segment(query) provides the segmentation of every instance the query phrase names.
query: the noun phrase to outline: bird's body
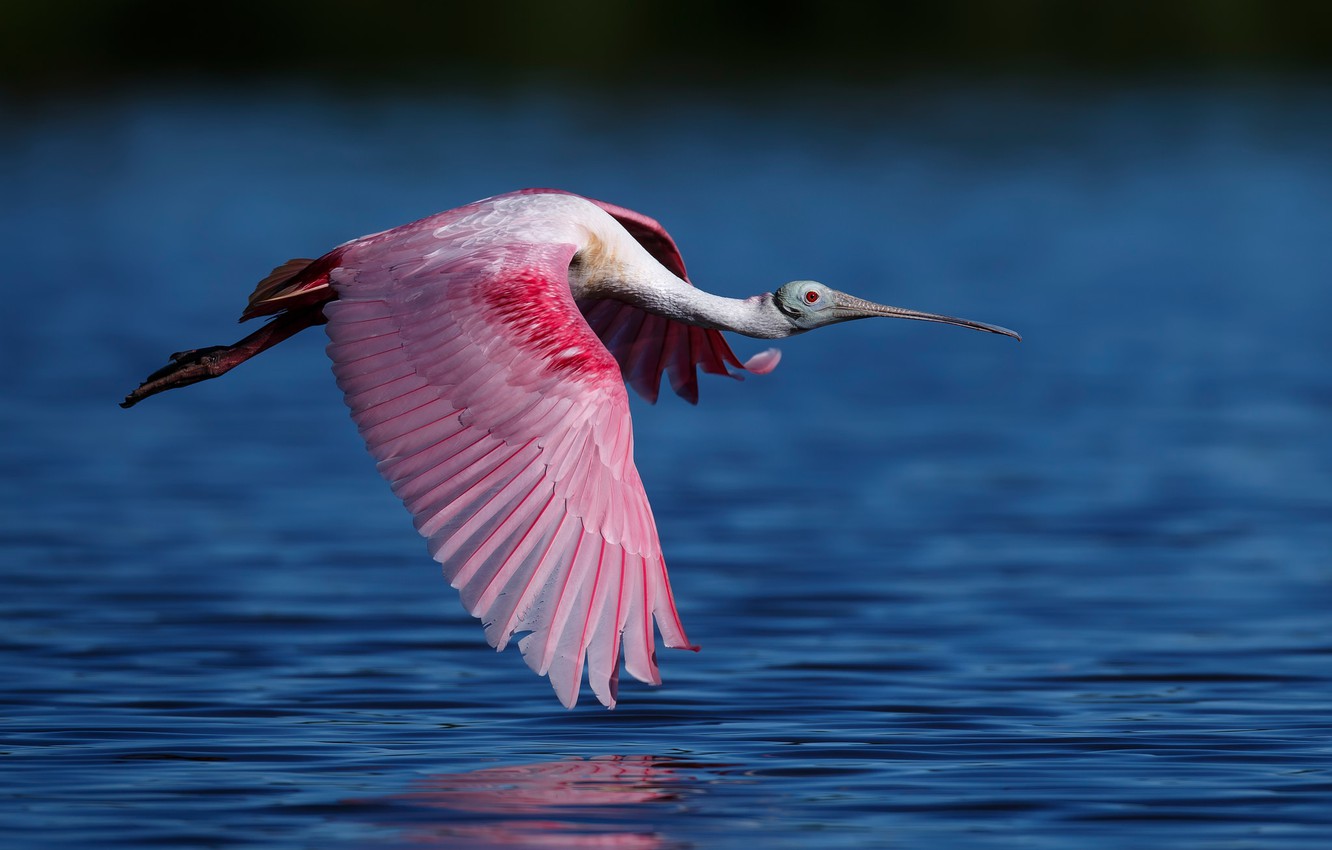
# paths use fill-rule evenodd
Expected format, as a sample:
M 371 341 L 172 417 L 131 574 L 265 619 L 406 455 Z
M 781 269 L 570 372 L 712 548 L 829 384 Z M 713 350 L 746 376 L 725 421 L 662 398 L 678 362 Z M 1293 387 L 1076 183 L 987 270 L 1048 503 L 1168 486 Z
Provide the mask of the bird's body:
M 869 315 L 900 315 L 1012 334 L 1000 328 L 869 304 L 806 281 L 742 301 L 704 293 L 689 284 L 675 243 L 655 221 L 618 207 L 547 189 L 498 196 L 346 243 L 316 261 L 291 260 L 259 284 L 242 318 L 274 314 L 275 319 L 236 345 L 183 352 L 126 399 L 126 406 L 165 389 L 213 377 L 305 327 L 327 322 L 334 373 L 368 448 L 471 613 L 482 619 L 488 641 L 500 650 L 516 635 L 528 666 L 550 678 L 563 704 L 573 706 L 586 662 L 590 685 L 602 704 L 615 705 L 621 645 L 626 670 L 637 679 L 657 684 L 653 621 L 668 647 L 690 647 L 674 604 L 652 513 L 634 464 L 626 383 L 654 402 L 664 373 L 678 395 L 697 400 L 697 368 L 716 374 L 771 371 L 778 355 L 768 350 L 741 365 L 718 331 L 724 329 L 775 339 L 823 324 Z

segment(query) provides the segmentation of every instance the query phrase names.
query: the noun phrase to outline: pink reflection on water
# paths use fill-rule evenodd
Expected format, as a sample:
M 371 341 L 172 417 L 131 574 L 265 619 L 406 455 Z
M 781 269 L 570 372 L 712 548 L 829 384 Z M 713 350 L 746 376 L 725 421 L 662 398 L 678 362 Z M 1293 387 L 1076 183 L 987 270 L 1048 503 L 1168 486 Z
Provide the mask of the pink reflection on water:
M 403 820 L 404 839 L 413 844 L 455 847 L 576 847 L 642 850 L 667 846 L 667 840 L 658 829 L 657 821 L 670 811 L 665 807 L 628 812 L 634 804 L 667 804 L 681 800 L 682 782 L 693 786 L 697 779 L 681 770 L 681 764 L 654 756 L 599 756 L 586 759 L 574 757 L 553 762 L 491 768 L 463 773 L 431 775 L 413 783 L 411 790 L 383 801 L 425 810 L 442 810 L 438 819 L 422 813 Z

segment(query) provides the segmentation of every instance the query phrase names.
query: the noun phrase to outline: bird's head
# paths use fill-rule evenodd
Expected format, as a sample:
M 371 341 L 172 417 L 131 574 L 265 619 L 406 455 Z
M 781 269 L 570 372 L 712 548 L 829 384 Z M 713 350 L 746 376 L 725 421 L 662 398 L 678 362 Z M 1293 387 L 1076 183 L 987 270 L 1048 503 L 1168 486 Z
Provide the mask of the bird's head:
M 854 297 L 814 281 L 801 280 L 787 283 L 773 293 L 773 304 L 791 326 L 790 336 L 826 325 L 857 319 L 875 317 L 891 317 L 945 323 L 1008 336 L 1021 340 L 1020 334 L 1006 328 L 974 321 L 879 304 Z

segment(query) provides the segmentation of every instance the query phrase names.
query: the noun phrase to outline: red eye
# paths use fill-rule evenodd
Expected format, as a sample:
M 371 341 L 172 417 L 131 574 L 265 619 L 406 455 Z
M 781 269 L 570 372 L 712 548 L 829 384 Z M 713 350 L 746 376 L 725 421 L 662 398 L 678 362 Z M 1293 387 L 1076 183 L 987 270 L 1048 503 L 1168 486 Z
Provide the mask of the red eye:
M 805 299 L 808 304 L 815 304 L 819 299 L 819 294 L 814 290 L 807 290 L 805 293 Z

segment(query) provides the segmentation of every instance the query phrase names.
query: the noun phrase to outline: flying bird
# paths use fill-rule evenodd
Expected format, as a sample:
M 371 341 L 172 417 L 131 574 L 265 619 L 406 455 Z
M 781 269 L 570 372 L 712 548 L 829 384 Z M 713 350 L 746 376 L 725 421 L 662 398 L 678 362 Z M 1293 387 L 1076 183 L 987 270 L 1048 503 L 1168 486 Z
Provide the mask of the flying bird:
M 620 663 L 637 680 L 659 685 L 653 621 L 667 647 L 693 649 L 677 613 L 649 501 L 635 467 L 626 383 L 654 403 L 664 374 L 675 392 L 693 404 L 698 398 L 697 370 L 720 376 L 770 372 L 780 357 L 773 348 L 740 362 L 719 331 L 766 339 L 786 338 L 829 324 L 870 317 L 895 317 L 956 325 L 1021 338 L 999 326 L 876 304 L 803 279 L 743 300 L 717 296 L 692 286 L 676 243 L 656 220 L 627 209 L 556 190 L 530 189 L 492 197 L 340 245 L 319 259 L 290 259 L 258 283 L 240 319 L 273 318 L 236 344 L 181 351 L 123 400 L 124 408 L 165 390 L 213 378 L 306 328 L 326 323 L 334 375 L 368 449 L 469 612 L 482 620 L 488 643 L 500 651 L 515 637 L 527 665 L 549 679 L 564 706 L 575 705 L 586 665 L 589 684 L 601 704 L 615 707 Z

